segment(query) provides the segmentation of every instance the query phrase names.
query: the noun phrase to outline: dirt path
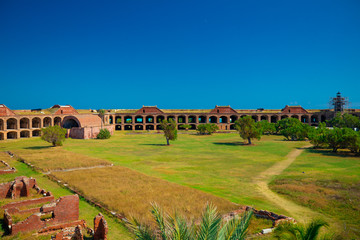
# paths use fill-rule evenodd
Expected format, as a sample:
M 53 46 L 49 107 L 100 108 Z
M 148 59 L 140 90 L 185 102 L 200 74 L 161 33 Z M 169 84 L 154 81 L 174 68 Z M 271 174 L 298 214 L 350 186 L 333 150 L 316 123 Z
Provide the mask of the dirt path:
M 102 165 L 87 167 L 72 168 L 66 169 L 61 169 L 53 170 L 46 172 L 42 173 L 45 174 L 50 174 L 54 172 L 66 172 L 80 170 L 84 170 L 98 168 L 112 167 L 114 165 L 112 164 L 110 165 Z
M 297 157 L 302 153 L 303 149 L 301 149 L 296 149 L 290 152 L 283 161 L 279 162 L 275 164 L 271 167 L 264 171 L 257 177 L 254 180 L 257 190 L 261 192 L 269 201 L 283 209 L 287 211 L 293 217 L 300 222 L 307 222 L 315 217 L 321 217 L 321 214 L 313 211 L 310 209 L 299 205 L 291 201 L 284 198 L 269 189 L 268 184 L 272 179 L 273 176 L 279 175 L 294 162 Z M 308 145 L 303 148 L 309 147 Z

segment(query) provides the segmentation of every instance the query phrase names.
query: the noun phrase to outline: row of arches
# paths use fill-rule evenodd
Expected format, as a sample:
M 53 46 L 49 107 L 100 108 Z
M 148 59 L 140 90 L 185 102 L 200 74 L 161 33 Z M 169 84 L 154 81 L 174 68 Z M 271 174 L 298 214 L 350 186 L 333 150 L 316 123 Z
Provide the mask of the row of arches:
M 127 125 L 121 126 L 123 125 L 117 125 L 115 126 L 115 130 L 123 130 L 127 131 L 138 130 L 162 130 L 161 125 L 150 124 L 148 125 Z M 227 125 L 225 128 L 225 130 L 234 130 L 235 128 L 235 124 L 230 124 L 229 128 Z M 196 124 L 189 124 L 190 126 L 189 130 L 196 130 L 197 126 Z M 178 130 L 184 130 L 183 125 L 184 124 L 180 124 L 177 126 Z
M 14 131 L 10 131 L 6 133 L 1 133 L 0 131 L 0 140 L 4 140 L 6 136 L 6 139 L 13 139 L 24 138 L 35 137 L 39 137 L 41 134 L 41 130 L 34 130 L 32 131 L 26 130 L 18 132 Z
M 0 130 L 13 129 L 22 129 L 39 128 L 46 127 L 54 125 L 61 125 L 61 121 L 62 121 L 61 117 L 56 117 L 53 119 L 49 118 L 51 117 L 46 117 L 41 120 L 39 117 L 31 118 L 33 119 L 26 118 L 24 117 L 19 120 L 15 118 L 10 118 L 5 121 L 2 119 L 0 119 Z
M 192 115 L 187 116 L 183 115 L 177 116 L 173 116 L 171 115 L 166 117 L 162 115 L 156 116 L 142 116 L 110 116 L 109 118 L 110 124 L 149 124 L 162 123 L 160 121 L 174 119 L 178 124 L 187 123 L 189 124 L 194 123 L 220 123 L 228 124 L 234 123 L 239 117 L 248 116 L 244 115 L 239 116 L 235 115 L 227 116 L 206 116 L 202 115 L 198 116 Z M 264 120 L 274 123 L 282 119 L 291 117 L 299 119 L 303 123 L 319 123 L 319 115 L 257 115 L 250 115 L 256 122 Z M 322 122 L 326 121 L 326 117 L 322 114 L 320 121 Z

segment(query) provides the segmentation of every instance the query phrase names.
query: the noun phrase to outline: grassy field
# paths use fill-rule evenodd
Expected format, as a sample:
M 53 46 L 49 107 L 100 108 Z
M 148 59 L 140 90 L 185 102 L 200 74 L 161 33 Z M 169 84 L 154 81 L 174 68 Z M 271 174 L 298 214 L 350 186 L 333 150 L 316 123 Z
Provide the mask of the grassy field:
M 235 203 L 250 205 L 260 208 L 286 213 L 284 210 L 264 200 L 262 194 L 254 189 L 252 180 L 261 172 L 281 160 L 293 149 L 304 145 L 304 142 L 288 142 L 282 141 L 282 137 L 264 136 L 262 141 L 256 142 L 256 146 L 243 146 L 240 138 L 237 133 L 225 134 L 217 134 L 210 136 L 202 136 L 186 134 L 181 134 L 171 146 L 164 146 L 165 140 L 161 134 L 145 135 L 126 135 L 122 133 L 117 133 L 111 139 L 103 141 L 95 140 L 82 141 L 78 140 L 70 140 L 63 146 L 67 150 L 81 154 L 110 161 L 115 165 L 122 166 L 153 176 L 186 186 L 201 190 L 229 200 Z
M 10 174 L 0 175 L 0 183 L 4 183 L 6 182 L 13 181 L 16 176 L 25 176 L 32 177 L 36 178 L 37 184 L 41 187 L 47 190 L 52 192 L 55 198 L 66 195 L 71 195 L 73 193 L 50 180 L 45 176 L 39 173 L 35 172 L 25 164 L 15 160 L 14 158 L 10 158 L 7 154 L 0 152 L 0 160 L 4 160 L 12 166 L 16 168 L 17 172 Z M 107 221 L 109 226 L 109 239 L 131 239 L 129 234 L 126 228 L 120 223 L 116 220 L 105 215 Z M 90 227 L 93 227 L 93 218 L 101 211 L 93 206 L 92 206 L 83 200 L 81 200 L 79 204 L 80 214 L 80 219 L 84 219 L 88 223 Z M 17 236 L 3 236 L 4 232 L 3 225 L 1 224 L 3 221 L 3 213 L 1 208 L 0 210 L 0 238 L 5 240 L 22 239 L 49 239 L 49 236 L 34 237 L 29 233 L 25 234 L 21 234 Z M 0 201 L 0 205 L 6 204 L 9 200 L 5 199 Z M 14 141 L 9 144 L 16 143 Z
M 352 157 L 348 155 L 334 154 L 325 150 L 318 150 L 308 149 L 288 168 L 280 175 L 275 178 L 270 185 L 273 190 L 302 205 L 324 214 L 340 222 L 339 226 L 342 231 L 341 235 L 346 239 L 360 239 L 360 157 Z

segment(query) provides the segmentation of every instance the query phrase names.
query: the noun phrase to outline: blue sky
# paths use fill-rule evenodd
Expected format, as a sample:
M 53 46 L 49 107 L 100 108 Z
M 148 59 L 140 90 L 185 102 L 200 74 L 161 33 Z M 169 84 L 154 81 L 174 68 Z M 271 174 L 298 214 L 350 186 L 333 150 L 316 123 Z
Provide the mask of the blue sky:
M 299 104 L 307 108 L 328 108 L 328 99 L 339 91 L 349 98 L 354 108 L 360 108 L 360 0 L 296 1 L 252 1 L 150 1 L 146 0 L 118 1 L 56 1 L 18 1 L 2 0 L 0 6 L 0 102 L 13 109 L 45 108 L 57 104 L 70 104 L 77 108 L 139 108 L 143 105 L 157 105 L 161 108 L 212 108 L 216 105 L 230 105 L 235 108 L 281 108 L 285 106 Z

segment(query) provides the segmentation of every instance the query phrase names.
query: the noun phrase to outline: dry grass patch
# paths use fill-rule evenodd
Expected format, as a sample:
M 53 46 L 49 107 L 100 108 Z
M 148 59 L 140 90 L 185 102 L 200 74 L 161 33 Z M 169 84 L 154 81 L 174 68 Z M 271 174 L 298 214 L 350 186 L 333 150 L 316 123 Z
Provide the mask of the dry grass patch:
M 149 222 L 151 218 L 150 209 L 150 202 L 156 202 L 166 211 L 172 213 L 175 211 L 188 217 L 193 217 L 198 218 L 207 202 L 211 202 L 216 205 L 221 213 L 225 213 L 238 208 L 239 206 L 227 200 L 187 187 L 183 186 L 133 171 L 127 168 L 115 166 L 110 168 L 102 169 L 81 170 L 70 172 L 59 172 L 52 174 L 66 182 L 90 198 L 105 205 L 108 208 L 119 213 L 123 213 L 126 217 L 133 216 L 142 221 Z
M 67 151 L 59 147 L 33 147 L 35 148 L 23 149 L 14 150 L 15 154 L 16 154 L 27 162 L 32 164 L 44 171 L 57 170 L 84 167 L 88 167 L 102 165 L 110 165 L 111 163 L 105 160 L 100 159 L 79 154 Z

